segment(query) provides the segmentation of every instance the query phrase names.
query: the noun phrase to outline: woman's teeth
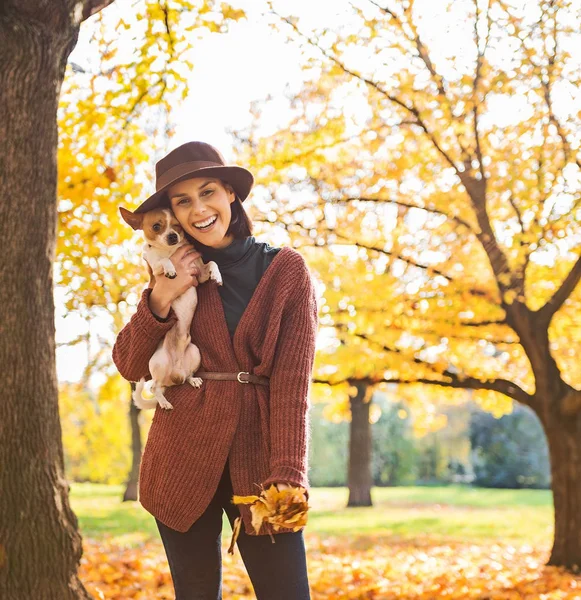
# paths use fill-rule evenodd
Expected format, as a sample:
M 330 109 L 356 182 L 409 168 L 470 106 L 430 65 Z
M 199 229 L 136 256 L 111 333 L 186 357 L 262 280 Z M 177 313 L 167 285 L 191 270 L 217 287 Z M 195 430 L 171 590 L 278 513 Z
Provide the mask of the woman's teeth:
M 202 230 L 207 229 L 217 220 L 217 216 L 215 216 L 196 224 L 194 224 L 194 228 L 195 227 Z

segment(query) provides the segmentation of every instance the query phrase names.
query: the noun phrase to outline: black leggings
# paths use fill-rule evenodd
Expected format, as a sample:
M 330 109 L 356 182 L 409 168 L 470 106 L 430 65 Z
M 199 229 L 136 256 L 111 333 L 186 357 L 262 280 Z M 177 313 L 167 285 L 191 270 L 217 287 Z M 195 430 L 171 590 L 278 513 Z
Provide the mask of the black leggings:
M 238 508 L 229 502 L 233 494 L 227 461 L 222 477 L 216 492 L 207 509 L 185 534 L 172 529 L 156 520 L 168 560 L 177 600 L 222 600 L 221 529 L 224 509 L 232 527 L 239 513 Z M 268 535 L 252 536 L 245 533 L 243 525 L 236 543 L 254 588 L 257 600 L 310 600 L 304 539 L 302 531 L 274 534 L 275 544 Z

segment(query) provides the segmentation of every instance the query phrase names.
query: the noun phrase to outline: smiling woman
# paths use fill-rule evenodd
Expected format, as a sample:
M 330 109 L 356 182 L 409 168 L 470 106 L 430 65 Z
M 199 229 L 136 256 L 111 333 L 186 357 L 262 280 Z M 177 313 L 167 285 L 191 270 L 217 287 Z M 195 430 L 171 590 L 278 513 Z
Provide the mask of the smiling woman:
M 194 374 L 203 380 L 202 388 L 176 384 L 165 391 L 173 410 L 157 407 L 141 462 L 139 478 L 139 501 L 155 518 L 167 554 L 177 600 L 195 597 L 212 599 L 221 597 L 221 523 L 224 510 L 232 526 L 239 517 L 244 525 L 237 542 L 258 600 L 306 600 L 310 598 L 303 530 L 275 529 L 266 522 L 257 533 L 253 528 L 250 508 L 231 503 L 233 495 L 250 496 L 262 487 L 303 487 L 308 495 L 308 399 L 318 327 L 318 303 L 310 274 L 302 256 L 292 248 L 274 248 L 252 237 L 252 225 L 242 206 L 253 184 L 252 174 L 241 166 L 227 166 L 219 152 L 208 144 L 192 141 L 172 151 L 156 165 L 156 192 L 135 210 L 136 214 L 169 205 L 192 244 L 188 253 L 180 248 L 172 257 L 176 273 L 175 279 L 160 277 L 144 291 L 135 315 L 119 334 L 112 355 L 121 375 L 132 382 L 149 377 L 148 360 L 178 319 L 171 304 L 186 288 L 196 284 L 191 262 L 195 256 L 218 264 L 224 285 L 209 281 L 197 287 L 198 302 L 189 334 L 201 353 L 201 368 Z M 269 533 L 277 540 L 272 545 Z

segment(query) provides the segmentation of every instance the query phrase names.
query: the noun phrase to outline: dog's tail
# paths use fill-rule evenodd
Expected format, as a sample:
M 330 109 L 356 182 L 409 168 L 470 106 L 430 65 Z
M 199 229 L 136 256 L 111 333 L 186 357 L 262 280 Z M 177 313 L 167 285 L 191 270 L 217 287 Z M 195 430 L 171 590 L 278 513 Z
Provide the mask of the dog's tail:
M 141 409 L 152 409 L 157 407 L 158 402 L 151 390 L 151 381 L 146 382 L 143 378 L 138 382 L 136 384 L 136 388 L 132 395 L 133 401 L 136 406 Z

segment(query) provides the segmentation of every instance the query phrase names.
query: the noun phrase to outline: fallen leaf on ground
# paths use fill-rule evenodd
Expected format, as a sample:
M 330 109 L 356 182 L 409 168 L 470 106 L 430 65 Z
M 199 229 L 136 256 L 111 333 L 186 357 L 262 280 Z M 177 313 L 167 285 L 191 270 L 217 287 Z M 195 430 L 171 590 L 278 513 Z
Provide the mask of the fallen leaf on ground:
M 560 568 L 544 566 L 550 555 L 549 543 L 541 547 L 520 543 L 516 544 L 505 541 L 469 542 L 433 540 L 426 535 L 416 539 L 401 539 L 387 532 L 353 536 L 332 537 L 306 532 L 305 539 L 311 598 L 315 600 L 581 600 L 581 578 Z M 128 547 L 109 541 L 97 541 L 84 538 L 83 543 L 84 552 L 79 571 L 81 580 L 89 592 L 98 600 L 174 600 L 175 596 L 166 556 L 161 542 L 150 542 Z M 223 595 L 230 600 L 255 600 L 255 595 L 241 556 L 223 553 Z M 223 550 L 228 546 L 224 539 Z

